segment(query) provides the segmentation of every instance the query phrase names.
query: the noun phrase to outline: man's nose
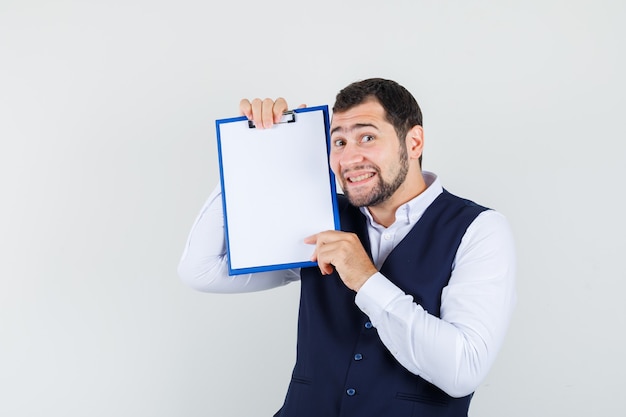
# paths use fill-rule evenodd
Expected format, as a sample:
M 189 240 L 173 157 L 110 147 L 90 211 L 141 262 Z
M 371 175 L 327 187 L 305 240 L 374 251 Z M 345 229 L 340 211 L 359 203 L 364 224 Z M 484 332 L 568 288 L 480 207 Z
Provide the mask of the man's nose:
M 340 157 L 339 162 L 342 167 L 350 166 L 359 163 L 363 161 L 363 155 L 359 147 L 355 144 L 349 143 L 345 145 Z

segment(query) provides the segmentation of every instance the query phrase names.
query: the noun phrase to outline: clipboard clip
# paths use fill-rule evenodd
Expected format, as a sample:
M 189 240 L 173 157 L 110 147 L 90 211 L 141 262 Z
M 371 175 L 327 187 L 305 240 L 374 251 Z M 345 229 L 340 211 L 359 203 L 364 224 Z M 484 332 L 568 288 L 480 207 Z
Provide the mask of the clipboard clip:
M 279 123 L 294 123 L 296 120 L 295 116 L 295 112 L 292 110 L 288 111 L 285 111 L 283 114 Z M 248 127 L 252 129 L 252 128 L 256 128 L 254 121 L 250 120 L 248 120 Z

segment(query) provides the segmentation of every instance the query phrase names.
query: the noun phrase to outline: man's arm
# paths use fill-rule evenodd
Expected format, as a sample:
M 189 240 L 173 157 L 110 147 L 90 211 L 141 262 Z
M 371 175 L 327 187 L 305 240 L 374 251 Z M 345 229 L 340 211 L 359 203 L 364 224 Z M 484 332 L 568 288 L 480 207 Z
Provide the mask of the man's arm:
M 189 235 L 184 251 L 178 266 L 178 273 L 180 278 L 184 283 L 197 290 L 205 292 L 226 293 L 236 293 L 258 291 L 264 290 L 288 284 L 299 279 L 299 270 L 281 270 L 231 276 L 228 275 L 228 261 L 226 251 L 223 214 L 221 200 L 221 191 L 218 185 L 208 199 L 194 223 Z
M 472 393 L 485 378 L 502 344 L 516 300 L 515 287 L 515 271 L 516 265 L 512 235 L 506 219 L 499 213 L 486 210 L 469 227 L 458 249 L 451 278 L 448 285 L 443 291 L 440 318 L 430 314 L 405 293 L 379 273 L 375 274 L 363 284 L 356 296 L 356 304 L 369 316 L 385 346 L 404 367 L 437 386 L 451 396 L 460 397 Z
M 299 279 L 299 269 L 270 271 L 258 273 L 229 276 L 225 241 L 224 222 L 221 200 L 221 191 L 219 184 L 209 197 L 193 225 L 178 267 L 178 273 L 182 281 L 194 289 L 205 292 L 228 293 L 250 292 L 268 289 L 284 285 Z M 251 101 L 247 99 L 241 99 L 238 112 L 253 121 L 258 128 L 268 128 L 279 121 L 284 111 L 288 109 L 286 100 L 280 97 L 275 100 L 267 99 L 263 100 L 256 98 Z

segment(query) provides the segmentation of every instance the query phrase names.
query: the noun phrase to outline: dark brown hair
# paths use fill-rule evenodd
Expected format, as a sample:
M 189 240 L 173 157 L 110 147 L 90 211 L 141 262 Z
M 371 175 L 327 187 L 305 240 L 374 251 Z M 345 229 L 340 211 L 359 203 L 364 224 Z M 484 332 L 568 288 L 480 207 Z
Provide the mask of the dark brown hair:
M 411 93 L 395 81 L 379 78 L 372 78 L 352 83 L 344 88 L 337 94 L 335 103 L 333 107 L 333 112 L 341 112 L 346 111 L 357 105 L 361 104 L 369 99 L 374 98 L 381 104 L 385 111 L 388 120 L 394 127 L 399 137 L 403 138 L 406 134 L 413 126 L 418 125 L 422 126 L 422 115 L 421 110 L 417 102 Z
M 422 126 L 422 112 L 416 100 L 408 90 L 396 82 L 391 80 L 380 78 L 372 78 L 354 82 L 345 87 L 337 94 L 335 103 L 332 110 L 339 113 L 346 111 L 371 99 L 377 100 L 381 105 L 385 111 L 387 120 L 393 125 L 400 141 L 403 141 L 407 133 L 413 126 L 417 125 Z

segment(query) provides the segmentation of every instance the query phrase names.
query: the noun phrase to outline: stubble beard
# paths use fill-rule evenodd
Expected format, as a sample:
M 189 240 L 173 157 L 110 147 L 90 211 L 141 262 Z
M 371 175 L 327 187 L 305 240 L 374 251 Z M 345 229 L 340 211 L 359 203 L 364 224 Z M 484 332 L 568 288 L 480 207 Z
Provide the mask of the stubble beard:
M 398 158 L 399 169 L 394 178 L 389 181 L 385 181 L 382 177 L 379 167 L 375 166 L 367 166 L 376 172 L 377 182 L 369 193 L 361 195 L 353 195 L 349 192 L 348 187 L 344 187 L 344 192 L 349 201 L 353 206 L 360 207 L 369 207 L 376 206 L 388 200 L 404 182 L 408 173 L 409 168 L 408 155 L 406 148 L 404 146 L 400 146 L 399 160 Z

